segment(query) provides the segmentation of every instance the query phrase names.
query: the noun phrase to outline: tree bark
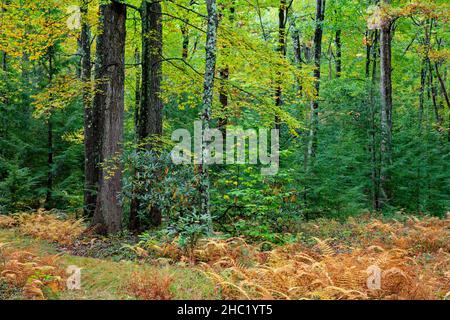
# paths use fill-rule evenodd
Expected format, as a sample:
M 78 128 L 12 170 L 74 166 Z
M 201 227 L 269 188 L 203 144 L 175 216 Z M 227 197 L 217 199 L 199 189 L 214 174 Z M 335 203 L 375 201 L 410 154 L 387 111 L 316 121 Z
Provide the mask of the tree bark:
M 316 16 L 315 21 L 314 44 L 314 86 L 316 93 L 316 97 L 311 101 L 310 105 L 311 109 L 310 120 L 310 129 L 308 151 L 308 158 L 315 157 L 316 152 L 317 148 L 317 132 L 319 124 L 318 111 L 319 113 L 319 105 L 318 100 L 320 88 L 320 79 L 321 73 L 320 66 L 322 50 L 322 44 L 323 26 L 325 7 L 325 0 L 316 0 Z
M 81 79 L 83 82 L 83 95 L 84 117 L 84 139 L 85 161 L 84 202 L 84 214 L 89 217 L 92 217 L 96 206 L 96 200 L 98 177 L 98 146 L 96 133 L 99 125 L 95 122 L 98 120 L 98 115 L 95 115 L 91 102 L 91 57 L 90 34 L 90 27 L 87 21 L 88 7 L 88 0 L 82 0 L 81 9 L 81 16 L 82 20 L 81 29 L 80 42 L 82 58 L 81 59 Z
M 161 92 L 162 68 L 162 47 L 163 43 L 162 34 L 162 11 L 160 2 L 148 2 L 144 1 L 141 8 L 142 20 L 142 90 L 140 105 L 137 130 L 139 143 L 142 143 L 145 149 L 150 150 L 156 150 L 155 147 L 161 143 L 160 138 L 162 135 L 162 114 L 163 104 L 160 96 Z M 138 216 L 138 211 L 142 209 L 141 204 L 138 199 L 133 199 L 130 211 L 130 229 L 136 231 L 140 228 Z M 152 206 L 148 210 L 151 226 L 160 226 L 162 217 L 160 209 L 156 206 Z
M 217 35 L 218 21 L 216 0 L 206 0 L 208 15 L 206 42 L 206 59 L 204 79 L 204 85 L 203 106 L 201 114 L 202 126 L 203 132 L 208 129 L 210 125 L 214 88 L 214 81 L 216 65 L 216 49 Z M 198 169 L 200 174 L 199 189 L 201 200 L 201 212 L 206 218 L 207 228 L 209 233 L 212 233 L 213 229 L 212 221 L 209 204 L 209 177 L 207 163 L 206 165 L 203 160 Z M 207 146 L 207 144 L 204 140 L 202 143 L 202 160 L 205 158 Z
M 381 208 L 385 207 L 391 201 L 390 178 L 389 170 L 392 163 L 392 86 L 391 75 L 392 71 L 391 60 L 391 28 L 392 24 L 390 20 L 386 19 L 381 25 L 380 36 L 380 81 L 381 103 L 381 141 L 380 145 L 381 151 L 380 187 L 381 195 Z
M 118 233 L 122 228 L 122 209 L 119 199 L 119 194 L 121 190 L 121 168 L 117 160 L 122 151 L 124 106 L 124 65 L 126 25 L 126 6 L 118 2 L 100 5 L 100 20 L 99 24 L 102 31 L 98 36 L 97 41 L 95 77 L 96 89 L 93 104 L 94 112 L 98 112 L 99 160 L 102 165 L 99 171 L 99 183 L 96 206 L 93 218 L 93 223 L 98 233 Z

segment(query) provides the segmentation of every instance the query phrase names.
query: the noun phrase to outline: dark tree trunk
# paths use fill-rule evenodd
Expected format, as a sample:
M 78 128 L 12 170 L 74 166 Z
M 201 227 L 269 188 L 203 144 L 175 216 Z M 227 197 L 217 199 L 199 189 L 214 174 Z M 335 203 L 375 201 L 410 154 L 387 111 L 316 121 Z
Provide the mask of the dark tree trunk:
M 53 207 L 52 195 L 53 189 L 53 132 L 52 111 L 51 109 L 47 121 L 47 162 L 48 170 L 47 174 L 46 197 L 44 206 L 47 210 Z M 49 84 L 50 86 L 53 80 L 54 66 L 54 48 L 49 46 L 48 51 L 48 78 Z
M 279 13 L 279 23 L 278 44 L 277 51 L 279 52 L 280 56 L 284 58 L 286 55 L 286 32 L 287 12 L 288 8 L 287 7 L 286 0 L 280 0 Z M 277 82 L 275 96 L 275 105 L 280 108 L 283 104 L 281 81 L 280 77 L 282 76 L 279 72 L 277 75 Z M 279 130 L 281 127 L 281 123 L 279 117 L 275 115 L 275 128 Z
M 124 62 L 126 27 L 126 5 L 116 2 L 100 5 L 100 25 L 102 32 L 98 35 L 97 42 L 95 75 L 96 87 L 93 104 L 94 112 L 98 112 L 99 159 L 102 166 L 99 171 L 99 182 L 96 206 L 93 218 L 93 223 L 98 233 L 118 233 L 122 228 L 122 209 L 119 199 L 119 194 L 121 190 L 121 168 L 117 160 L 122 151 L 124 106 Z
M 438 78 L 441 88 L 441 92 L 446 102 L 447 107 L 450 111 L 450 103 L 446 88 L 445 83 L 439 71 L 438 65 L 436 62 L 434 65 L 435 67 L 436 75 Z
M 381 149 L 380 189 L 381 193 L 381 207 L 384 207 L 391 201 L 390 178 L 389 170 L 392 163 L 392 87 L 391 74 L 392 70 L 391 61 L 391 28 L 392 24 L 390 20 L 388 19 L 382 23 L 380 33 L 380 81 L 381 103 L 381 141 L 380 145 Z
M 187 61 L 189 49 L 189 34 L 187 25 L 183 25 L 181 28 L 182 40 L 182 59 Z
M 292 35 L 293 51 L 295 65 L 299 68 L 297 69 L 301 70 L 302 68 L 302 56 L 300 38 L 300 31 L 294 25 L 294 29 Z M 301 98 L 302 95 L 302 91 L 303 91 L 301 79 L 297 77 L 297 87 L 298 93 Z
M 337 30 L 335 35 L 336 55 L 336 76 L 338 79 L 341 75 L 342 67 L 342 52 L 341 33 L 341 29 Z
M 318 111 L 319 113 L 319 105 L 318 100 L 320 88 L 320 79 L 321 73 L 320 66 L 322 50 L 322 44 L 323 26 L 325 7 L 325 0 L 316 0 L 316 16 L 315 20 L 314 45 L 314 87 L 316 92 L 316 96 L 311 102 L 310 129 L 310 133 L 308 151 L 308 158 L 315 157 L 317 146 L 317 132 L 319 124 Z
M 376 117 L 375 98 L 374 100 L 377 74 L 377 53 L 378 31 L 376 30 L 372 33 L 367 30 L 366 35 L 367 44 L 366 45 L 367 54 L 366 52 L 366 79 L 370 81 L 369 86 L 369 127 L 368 133 L 369 139 L 369 147 L 371 162 L 372 206 L 373 210 L 378 211 L 379 209 L 379 182 L 377 148 L 377 141 L 376 137 L 377 129 L 375 119 L 376 121 Z M 369 34 L 371 38 L 369 41 Z
M 221 105 L 222 109 L 221 111 L 222 113 L 218 121 L 218 127 L 221 131 L 223 136 L 223 141 L 225 145 L 226 134 L 225 131 L 228 121 L 227 111 L 228 105 L 228 96 L 227 83 L 229 79 L 229 67 L 227 64 L 225 67 L 219 70 L 219 74 L 221 81 L 219 89 L 219 101 Z M 234 7 L 235 3 L 236 2 L 232 1 L 231 6 L 229 10 L 230 12 L 229 19 L 232 24 L 234 21 L 234 17 L 235 9 Z M 224 54 L 226 54 L 225 52 L 227 48 L 224 46 Z
M 142 90 L 137 122 L 137 131 L 138 141 L 148 150 L 156 150 L 161 141 L 160 140 L 162 133 L 162 114 L 163 104 L 160 96 L 161 92 L 162 66 L 162 47 L 163 43 L 162 34 L 162 11 L 160 2 L 149 3 L 144 1 L 141 8 L 142 20 Z M 140 201 L 136 198 L 132 200 L 130 211 L 130 230 L 137 231 L 141 227 L 138 215 L 139 210 L 142 210 Z M 162 220 L 161 211 L 156 205 L 148 209 L 148 215 L 152 226 L 159 226 Z
M 94 115 L 94 109 L 91 103 L 91 57 L 90 34 L 90 27 L 87 21 L 88 7 L 88 0 L 82 0 L 81 15 L 82 19 L 80 40 L 81 52 L 82 56 L 81 61 L 81 78 L 83 82 L 83 95 L 84 117 L 84 139 L 85 161 L 84 201 L 84 214 L 89 217 L 92 217 L 96 206 L 96 200 L 98 177 L 98 146 L 97 135 L 98 125 L 96 122 L 98 119 L 98 115 Z

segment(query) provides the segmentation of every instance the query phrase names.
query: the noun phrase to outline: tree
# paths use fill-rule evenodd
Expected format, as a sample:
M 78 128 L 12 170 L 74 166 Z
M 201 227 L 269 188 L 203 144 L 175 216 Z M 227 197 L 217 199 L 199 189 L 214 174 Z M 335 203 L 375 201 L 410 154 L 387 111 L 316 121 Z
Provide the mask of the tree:
M 88 10 L 88 0 L 82 0 L 80 9 L 81 13 L 81 31 L 80 36 L 81 58 L 81 79 L 83 82 L 83 93 L 84 123 L 84 135 L 85 165 L 84 170 L 85 174 L 84 187 L 84 211 L 85 215 L 91 217 L 94 212 L 96 204 L 96 198 L 99 170 L 97 142 L 96 136 L 98 128 L 98 114 L 94 114 L 95 109 L 92 107 L 91 92 L 91 52 L 90 27 L 87 20 Z
M 162 113 L 163 105 L 161 97 L 162 61 L 162 50 L 163 46 L 162 29 L 162 12 L 160 3 L 143 1 L 140 11 L 142 19 L 142 80 L 141 95 L 137 121 L 137 128 L 138 144 L 141 144 L 144 149 L 156 151 L 161 142 L 162 130 Z M 139 224 L 138 211 L 143 210 L 148 210 L 148 212 L 152 226 L 159 226 L 161 223 L 161 210 L 155 205 L 148 209 L 143 209 L 138 199 L 133 199 L 130 210 L 130 230 L 137 230 L 140 228 Z
M 391 75 L 392 71 L 391 60 L 391 36 L 392 21 L 386 14 L 382 19 L 380 29 L 380 82 L 381 104 L 381 141 L 380 145 L 381 151 L 380 189 L 381 193 L 381 208 L 385 207 L 389 202 L 391 197 L 389 169 L 392 163 L 392 84 Z M 389 0 L 384 0 L 385 5 L 389 3 Z
M 98 192 L 93 220 L 93 224 L 99 233 L 116 233 L 122 229 L 122 209 L 119 199 L 119 194 L 121 190 L 121 169 L 116 160 L 122 151 L 124 100 L 124 62 L 126 27 L 126 5 L 115 1 L 108 4 L 100 4 L 100 22 L 101 32 L 97 38 L 95 74 L 95 93 L 93 103 L 94 113 L 98 114 L 98 143 L 99 161 L 101 165 L 99 172 Z
M 214 83 L 216 64 L 216 51 L 217 33 L 218 21 L 216 0 L 206 0 L 206 4 L 208 13 L 207 23 L 206 46 L 205 44 L 206 55 L 203 94 L 203 101 L 201 115 L 203 133 L 204 131 L 209 129 L 210 124 L 214 89 Z M 202 141 L 202 160 L 198 167 L 199 173 L 199 192 L 201 196 L 201 211 L 208 225 L 209 232 L 213 231 L 212 221 L 209 204 L 209 177 L 207 164 L 204 161 L 207 149 L 207 145 L 206 141 Z
M 325 9 L 325 0 L 316 0 L 316 8 L 315 27 L 313 43 L 314 49 L 314 83 L 315 93 L 316 97 L 311 101 L 310 126 L 309 142 L 308 151 L 308 158 L 314 157 L 316 153 L 317 145 L 317 132 L 319 124 L 319 105 L 318 100 L 320 88 L 320 81 L 321 73 L 320 66 L 322 50 L 322 45 L 323 25 Z M 304 162 L 307 163 L 307 160 Z

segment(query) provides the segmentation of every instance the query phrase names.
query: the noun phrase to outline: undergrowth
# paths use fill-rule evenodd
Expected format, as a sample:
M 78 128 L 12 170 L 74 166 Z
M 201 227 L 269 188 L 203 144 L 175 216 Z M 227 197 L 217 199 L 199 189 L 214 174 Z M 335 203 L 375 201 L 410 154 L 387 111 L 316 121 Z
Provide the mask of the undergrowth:
M 426 218 L 421 220 L 411 217 L 402 222 L 394 220 L 388 222 L 363 216 L 361 219 L 351 219 L 346 223 L 321 220 L 305 224 L 295 243 L 279 246 L 272 250 L 264 251 L 264 244 L 250 244 L 241 238 L 219 239 L 210 239 L 202 241 L 197 248 L 187 256 L 177 245 L 176 241 L 158 245 L 153 241 L 145 242 L 134 248 L 135 252 L 143 258 L 159 256 L 170 261 L 184 261 L 195 265 L 214 281 L 224 299 L 447 299 L 450 295 L 450 219 Z M 380 288 L 369 287 L 368 282 L 373 271 L 379 272 Z M 317 238 L 315 234 L 328 235 L 334 233 L 336 238 Z
M 36 238 L 65 245 L 69 245 L 83 233 L 85 229 L 82 218 L 78 220 L 70 218 L 61 219 L 51 212 L 40 209 L 36 213 L 32 212 L 17 213 L 11 216 L 0 216 L 0 228 L 9 228 L 18 227 L 18 231 L 23 234 Z
M 57 255 L 40 257 L 31 250 L 18 250 L 11 247 L 5 243 L 0 243 L 0 300 L 25 298 L 30 299 L 45 299 L 57 297 L 60 291 L 64 290 L 65 286 L 65 275 L 64 270 L 59 267 Z

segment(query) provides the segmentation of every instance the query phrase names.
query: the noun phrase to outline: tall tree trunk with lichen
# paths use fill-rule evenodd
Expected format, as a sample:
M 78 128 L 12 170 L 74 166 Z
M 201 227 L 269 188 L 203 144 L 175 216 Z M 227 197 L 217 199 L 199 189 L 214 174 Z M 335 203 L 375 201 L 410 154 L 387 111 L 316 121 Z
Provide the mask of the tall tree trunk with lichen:
M 124 66 L 126 25 L 126 6 L 118 1 L 100 5 L 100 19 L 99 24 L 102 31 L 97 38 L 96 62 L 95 71 L 95 92 L 93 102 L 94 113 L 98 113 L 98 129 L 99 161 L 101 165 L 99 172 L 99 183 L 95 210 L 92 223 L 98 233 L 118 233 L 122 228 L 122 207 L 118 196 L 121 191 L 121 168 L 117 161 L 122 152 L 124 108 L 124 84 L 125 70 Z
M 209 129 L 210 124 L 213 98 L 214 88 L 214 83 L 216 64 L 216 49 L 217 35 L 218 21 L 216 0 L 206 0 L 206 4 L 208 13 L 207 23 L 206 46 L 206 58 L 204 80 L 203 104 L 201 113 L 202 127 L 203 132 Z M 201 212 L 207 225 L 208 233 L 212 233 L 213 229 L 209 203 L 209 177 L 207 164 L 204 161 L 207 151 L 207 143 L 202 138 L 201 158 L 201 162 L 198 166 L 199 178 L 199 190 L 201 201 Z

